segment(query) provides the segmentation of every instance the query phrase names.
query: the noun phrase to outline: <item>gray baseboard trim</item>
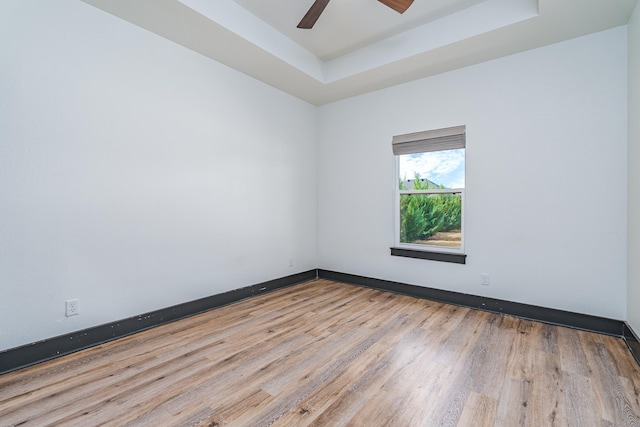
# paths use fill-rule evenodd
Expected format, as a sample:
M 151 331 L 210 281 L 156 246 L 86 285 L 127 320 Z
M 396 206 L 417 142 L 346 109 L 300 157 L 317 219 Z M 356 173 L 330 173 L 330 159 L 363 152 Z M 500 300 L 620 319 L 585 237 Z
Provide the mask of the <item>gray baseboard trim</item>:
M 640 366 L 640 338 L 630 326 L 629 324 L 625 322 L 623 330 L 623 337 L 631 353 L 635 359 Z
M 343 273 L 318 269 L 318 277 L 392 292 L 415 297 L 476 309 L 502 314 L 507 314 L 525 319 L 532 320 L 619 337 L 623 336 L 623 321 L 560 310 L 497 299 L 419 286 Z
M 0 374 L 9 372 L 50 360 L 136 333 L 213 309 L 277 289 L 297 284 L 317 277 L 317 269 L 308 271 L 257 284 L 173 306 L 125 319 L 93 327 L 0 352 Z
M 261 283 L 162 309 L 114 322 L 78 331 L 0 352 L 0 374 L 6 373 L 53 359 L 142 331 L 204 312 L 267 292 L 317 278 L 332 280 L 460 306 L 502 314 L 619 337 L 623 338 L 636 361 L 640 364 L 640 339 L 627 323 L 623 321 L 484 297 L 425 287 L 320 269 L 315 269 Z

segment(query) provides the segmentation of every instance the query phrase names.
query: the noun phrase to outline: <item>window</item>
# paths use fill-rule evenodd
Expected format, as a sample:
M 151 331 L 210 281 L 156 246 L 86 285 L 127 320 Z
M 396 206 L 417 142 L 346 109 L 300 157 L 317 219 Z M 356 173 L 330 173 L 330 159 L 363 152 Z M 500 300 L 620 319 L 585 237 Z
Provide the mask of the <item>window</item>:
M 395 236 L 395 246 L 392 250 L 392 255 L 406 256 L 418 258 L 464 263 L 464 206 L 466 126 L 455 127 L 397 136 L 393 137 L 393 152 L 396 158 L 396 193 L 394 209 L 396 213 Z

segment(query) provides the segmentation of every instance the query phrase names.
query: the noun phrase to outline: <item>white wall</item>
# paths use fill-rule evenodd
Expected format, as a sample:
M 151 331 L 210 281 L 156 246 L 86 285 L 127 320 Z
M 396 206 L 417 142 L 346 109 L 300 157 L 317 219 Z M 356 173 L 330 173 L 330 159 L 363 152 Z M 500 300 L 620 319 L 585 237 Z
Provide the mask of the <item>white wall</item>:
M 316 267 L 316 192 L 315 153 L 317 133 L 317 108 L 78 1 L 3 0 L 0 4 L 0 350 L 302 271 Z M 79 297 L 81 315 L 65 319 L 64 300 Z
M 75 1 L 6 0 L 0 3 L 0 350 L 316 267 L 627 320 L 640 331 L 640 272 L 634 262 L 640 253 L 640 224 L 629 220 L 629 279 L 627 285 L 627 119 L 627 33 L 623 27 L 328 105 L 318 109 L 83 3 Z M 392 135 L 459 124 L 467 124 L 467 266 L 391 257 L 394 177 L 390 144 Z M 629 117 L 638 117 L 638 12 L 637 7 L 629 29 Z M 629 167 L 629 218 L 637 218 L 640 208 L 638 168 Z M 629 120 L 629 166 L 640 161 L 639 125 Z M 64 318 L 64 299 L 80 298 L 80 316 Z M 491 287 L 479 286 L 479 273 L 491 274 Z
M 626 26 L 330 104 L 320 108 L 318 207 L 318 252 L 320 268 L 620 319 L 626 319 L 627 125 L 627 57 Z M 393 135 L 463 124 L 467 126 L 466 265 L 393 257 L 388 253 L 393 241 L 393 158 L 390 143 Z M 490 273 L 491 287 L 480 286 L 480 273 Z
M 636 333 L 640 334 L 640 201 L 640 70 L 640 4 L 636 6 L 628 25 L 629 87 L 629 116 L 629 129 L 628 166 L 629 170 L 628 179 L 629 188 L 628 195 L 628 278 L 627 306 L 628 322 Z

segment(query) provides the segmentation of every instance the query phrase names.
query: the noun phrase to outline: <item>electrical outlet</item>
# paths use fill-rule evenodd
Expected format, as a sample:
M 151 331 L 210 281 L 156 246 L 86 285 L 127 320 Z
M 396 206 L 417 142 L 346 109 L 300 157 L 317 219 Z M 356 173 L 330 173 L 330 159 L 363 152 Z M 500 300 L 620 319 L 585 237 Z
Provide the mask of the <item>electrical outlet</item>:
M 78 299 L 73 299 L 65 301 L 65 313 L 66 317 L 74 316 L 79 314 Z
M 293 267 L 294 266 L 294 262 L 293 258 L 290 258 L 289 261 L 289 267 Z
M 481 285 L 485 286 L 489 286 L 490 282 L 489 274 L 484 273 L 482 274 L 481 275 Z

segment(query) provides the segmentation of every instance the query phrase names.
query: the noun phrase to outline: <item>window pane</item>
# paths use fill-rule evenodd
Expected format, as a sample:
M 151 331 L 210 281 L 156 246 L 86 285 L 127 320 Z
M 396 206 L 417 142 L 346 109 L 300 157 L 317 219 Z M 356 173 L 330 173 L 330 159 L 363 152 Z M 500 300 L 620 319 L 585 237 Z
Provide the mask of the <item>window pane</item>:
M 448 193 L 444 194 L 400 194 L 400 242 L 405 243 L 419 244 L 454 248 L 461 248 L 461 193 Z
M 399 174 L 400 190 L 444 188 L 449 189 L 460 189 L 465 187 L 465 148 L 460 149 L 432 152 L 403 155 L 399 155 Z

